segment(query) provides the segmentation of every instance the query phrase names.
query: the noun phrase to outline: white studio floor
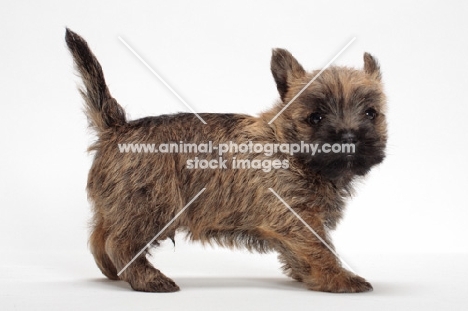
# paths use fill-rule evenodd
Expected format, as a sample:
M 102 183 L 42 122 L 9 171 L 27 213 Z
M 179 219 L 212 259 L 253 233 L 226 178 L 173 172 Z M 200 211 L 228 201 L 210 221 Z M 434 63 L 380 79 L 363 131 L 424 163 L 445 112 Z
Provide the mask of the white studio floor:
M 181 248 L 165 247 L 155 252 L 152 261 L 162 271 L 176 281 L 181 288 L 181 292 L 164 294 L 156 293 L 144 293 L 132 291 L 127 283 L 106 280 L 95 265 L 89 252 L 52 253 L 2 253 L 0 264 L 0 310 L 400 310 L 468 310 L 468 254 L 427 254 L 423 255 L 359 254 L 348 255 L 346 261 L 361 275 L 368 279 L 374 286 L 374 292 L 362 294 L 333 294 L 307 291 L 303 285 L 284 276 L 274 254 L 266 255 L 251 254 L 241 251 L 195 247 Z

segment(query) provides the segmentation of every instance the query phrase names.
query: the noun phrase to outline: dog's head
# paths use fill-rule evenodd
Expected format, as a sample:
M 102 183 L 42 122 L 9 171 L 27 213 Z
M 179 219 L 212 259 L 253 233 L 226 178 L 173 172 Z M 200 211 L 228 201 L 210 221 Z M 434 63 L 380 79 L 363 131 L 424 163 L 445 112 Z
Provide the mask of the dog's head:
M 306 72 L 296 59 L 288 51 L 281 49 L 274 49 L 272 54 L 271 69 L 274 78 L 282 101 L 272 111 L 275 115 L 288 106 L 272 123 L 281 142 L 292 144 L 296 143 L 317 144 L 318 149 L 314 156 L 310 153 L 297 154 L 298 158 L 310 168 L 316 172 L 330 179 L 335 179 L 344 176 L 365 175 L 375 165 L 384 160 L 387 137 L 385 114 L 386 101 L 382 86 L 380 68 L 374 57 L 367 53 L 364 54 L 364 68 L 360 70 L 344 67 L 331 67 L 323 71 Z

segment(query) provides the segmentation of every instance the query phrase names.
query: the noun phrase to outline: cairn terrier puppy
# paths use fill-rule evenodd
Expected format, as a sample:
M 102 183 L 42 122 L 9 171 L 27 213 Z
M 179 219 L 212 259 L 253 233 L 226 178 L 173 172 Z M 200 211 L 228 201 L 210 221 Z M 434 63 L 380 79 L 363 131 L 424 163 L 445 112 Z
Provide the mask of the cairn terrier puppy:
M 241 247 L 260 252 L 277 251 L 285 273 L 313 290 L 331 292 L 363 292 L 372 290 L 372 286 L 365 279 L 346 270 L 332 252 L 333 248 L 329 233 L 341 219 L 346 198 L 351 196 L 353 181 L 384 160 L 387 136 L 385 114 L 385 101 L 378 62 L 369 54 L 364 54 L 363 70 L 344 67 L 329 67 L 293 101 L 282 113 L 278 114 L 319 71 L 307 72 L 288 51 L 274 48 L 271 60 L 271 70 L 281 99 L 270 109 L 256 117 L 247 115 L 203 113 L 199 115 L 206 123 L 201 122 L 196 114 L 184 113 L 127 120 L 124 110 L 110 94 L 100 65 L 85 41 L 78 34 L 66 29 L 66 41 L 84 85 L 82 93 L 90 126 L 95 132 L 98 140 L 88 149 L 94 152 L 94 160 L 88 176 L 87 190 L 94 214 L 90 239 L 91 251 L 99 268 L 109 279 L 127 281 L 134 290 L 150 292 L 170 292 L 180 290 L 176 283 L 153 266 L 147 259 L 148 243 L 155 247 L 162 241 L 169 238 L 173 240 L 176 232 L 185 232 L 191 240 L 217 244 L 230 248 Z M 231 160 L 214 168 L 194 168 L 194 159 L 210 161 L 220 159 L 218 151 L 191 153 L 121 152 L 121 144 L 209 143 L 214 146 L 227 142 L 240 145 L 248 143 L 283 145 L 302 143 L 320 145 L 349 143 L 355 146 L 354 152 L 337 153 L 331 152 L 276 152 L 271 155 L 229 149 L 222 158 Z M 272 170 L 253 166 L 266 161 L 273 161 Z M 275 193 L 297 213 L 298 217 L 287 208 Z M 320 239 L 302 223 L 299 217 L 309 225 Z M 235 165 L 240 161 L 253 165 L 240 167 Z

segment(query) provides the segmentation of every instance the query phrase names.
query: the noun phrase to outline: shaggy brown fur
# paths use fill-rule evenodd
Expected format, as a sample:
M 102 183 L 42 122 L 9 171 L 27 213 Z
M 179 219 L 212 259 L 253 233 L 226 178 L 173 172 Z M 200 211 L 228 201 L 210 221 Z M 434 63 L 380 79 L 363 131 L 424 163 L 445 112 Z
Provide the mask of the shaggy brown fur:
M 85 86 L 82 91 L 90 124 L 99 139 L 89 148 L 96 153 L 89 175 L 87 190 L 94 209 L 93 229 L 90 240 L 91 250 L 98 266 L 107 278 L 126 280 L 136 291 L 167 292 L 180 290 L 176 284 L 149 263 L 144 253 L 118 277 L 117 273 L 203 188 L 207 188 L 153 244 L 168 238 L 173 239 L 176 231 L 183 231 L 193 240 L 230 247 L 242 247 L 261 252 L 276 251 L 287 275 L 306 284 L 309 289 L 330 292 L 362 292 L 371 290 L 372 286 L 364 279 L 344 269 L 337 258 L 268 189 L 273 189 L 330 245 L 329 230 L 334 229 L 341 217 L 345 199 L 351 194 L 353 180 L 366 174 L 370 168 L 383 160 L 386 142 L 385 99 L 381 84 L 379 67 L 372 55 L 364 54 L 364 70 L 341 67 L 332 67 L 326 70 L 270 126 L 269 122 L 318 72 L 307 73 L 287 50 L 273 49 L 271 68 L 281 99 L 269 110 L 257 117 L 237 114 L 200 114 L 207 124 L 203 124 L 195 115 L 186 113 L 158 116 L 128 121 L 122 108 L 111 95 L 106 85 L 100 65 L 81 37 L 67 29 L 66 41 Z M 197 157 L 201 159 L 218 159 L 217 153 L 120 153 L 118 143 L 164 143 L 181 141 L 192 143 L 222 143 L 232 141 L 239 144 L 249 141 L 260 143 L 331 143 L 352 142 L 356 144 L 356 154 L 294 154 L 277 153 L 270 157 L 263 154 L 225 154 L 224 158 L 271 160 L 276 159 L 289 161 L 289 169 L 273 169 L 268 172 L 258 169 L 233 169 L 228 160 L 227 169 L 187 169 L 187 160 Z

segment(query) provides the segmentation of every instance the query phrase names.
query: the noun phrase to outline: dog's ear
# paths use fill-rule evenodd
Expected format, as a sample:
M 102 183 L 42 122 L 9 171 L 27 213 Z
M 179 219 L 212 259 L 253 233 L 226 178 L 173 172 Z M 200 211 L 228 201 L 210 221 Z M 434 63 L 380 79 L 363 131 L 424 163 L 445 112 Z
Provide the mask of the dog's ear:
M 369 75 L 379 81 L 381 80 L 381 75 L 379 63 L 377 61 L 372 55 L 366 52 L 365 54 L 364 52 L 364 71 Z
M 286 94 L 289 88 L 294 80 L 302 77 L 305 75 L 305 71 L 299 63 L 293 56 L 291 53 L 284 49 L 277 48 L 272 50 L 271 67 L 271 71 L 277 86 L 278 91 L 282 100 L 284 100 Z

